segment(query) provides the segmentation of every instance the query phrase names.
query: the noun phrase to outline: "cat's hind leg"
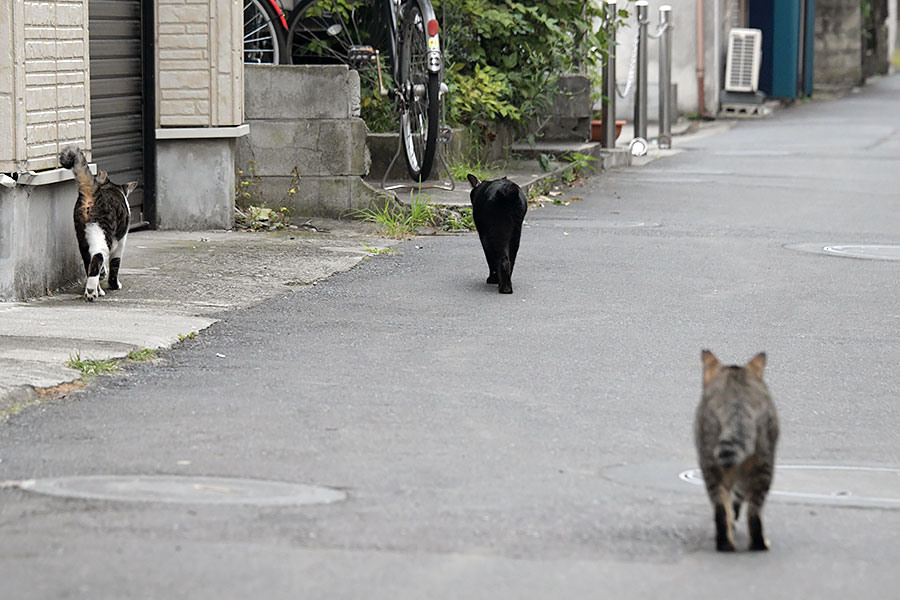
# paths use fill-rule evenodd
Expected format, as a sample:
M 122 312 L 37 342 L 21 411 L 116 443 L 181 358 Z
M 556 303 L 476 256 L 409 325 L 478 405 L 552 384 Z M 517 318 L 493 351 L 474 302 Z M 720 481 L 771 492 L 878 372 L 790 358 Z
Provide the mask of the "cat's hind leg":
M 119 240 L 113 242 L 113 247 L 110 252 L 108 286 L 112 290 L 119 290 L 123 287 L 121 282 L 118 278 L 118 274 L 127 237 L 127 233 Z
M 761 516 L 762 508 L 772 480 L 772 466 L 766 465 L 757 469 L 753 475 L 752 490 L 749 494 L 747 502 L 747 520 L 750 537 L 749 549 L 755 551 L 765 551 L 769 549 L 770 544 L 764 533 Z
M 109 252 L 104 233 L 98 224 L 94 223 L 89 223 L 85 229 L 85 235 L 88 245 L 88 253 L 90 256 L 90 260 L 87 271 L 87 279 L 84 294 L 85 300 L 92 301 L 101 296 L 105 295 L 100 285 L 100 280 L 109 256 Z
M 104 262 L 104 258 L 102 254 L 98 253 L 92 256 L 89 266 L 87 279 L 84 294 L 85 300 L 92 301 L 105 294 L 100 286 L 101 272 L 102 266 Z
M 486 284 L 497 284 L 499 280 L 497 262 L 492 242 L 484 232 L 478 232 L 487 263 L 489 267 L 489 274 L 486 280 Z
M 734 517 L 731 493 L 723 483 L 723 474 L 720 469 L 707 466 L 702 466 L 705 485 L 708 496 L 714 508 L 714 517 L 716 532 L 716 549 L 721 552 L 735 552 L 734 533 Z
M 499 293 L 504 294 L 512 294 L 513 292 L 511 281 L 511 262 L 507 251 L 500 257 L 499 272 Z
M 715 503 L 716 545 L 719 552 L 731 552 L 735 551 L 734 533 L 734 519 L 733 508 L 729 491 L 725 487 L 720 485 L 719 488 L 719 497 Z

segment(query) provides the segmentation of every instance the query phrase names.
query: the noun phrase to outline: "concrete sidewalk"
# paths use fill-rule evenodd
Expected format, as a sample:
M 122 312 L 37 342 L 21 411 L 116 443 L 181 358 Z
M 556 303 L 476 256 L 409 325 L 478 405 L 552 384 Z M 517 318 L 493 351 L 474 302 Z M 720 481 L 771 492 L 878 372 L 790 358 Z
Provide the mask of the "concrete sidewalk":
M 122 290 L 110 292 L 91 304 L 82 300 L 83 282 L 54 295 L 29 302 L 0 303 L 0 415 L 43 397 L 63 395 L 67 389 L 52 389 L 80 379 L 82 373 L 65 365 L 72 356 L 101 360 L 126 357 L 132 350 L 165 348 L 211 325 L 224 310 L 245 307 L 349 269 L 371 255 L 369 248 L 386 248 L 398 242 L 372 234 L 369 226 L 352 222 L 314 220 L 319 232 L 304 228 L 267 233 L 230 231 L 196 232 L 139 231 L 129 234 L 121 272 Z
M 399 243 L 373 234 L 373 227 L 353 221 L 312 220 L 318 231 L 306 228 L 269 233 L 229 231 L 193 232 L 139 231 L 129 234 L 121 272 L 122 290 L 114 291 L 90 304 L 82 300 L 83 281 L 57 294 L 28 302 L 0 303 L 0 416 L 43 398 L 66 395 L 69 383 L 79 381 L 82 373 L 65 365 L 73 357 L 102 360 L 126 357 L 132 350 L 169 348 L 185 336 L 207 329 L 225 311 L 250 305 L 347 270 L 373 254 L 368 248 L 386 248 Z M 549 171 L 543 171 L 535 161 L 512 162 L 506 174 L 526 189 L 560 176 L 569 166 L 559 163 Z M 459 180 L 454 191 L 422 190 L 430 203 L 449 206 L 469 206 L 469 182 Z M 605 153 L 602 170 L 630 164 L 633 158 L 624 152 L 631 132 L 623 130 L 616 153 Z M 634 161 L 642 164 L 679 151 L 651 149 L 647 156 Z M 560 156 L 571 148 L 558 144 L 542 149 Z M 418 192 L 396 190 L 399 199 L 406 202 Z

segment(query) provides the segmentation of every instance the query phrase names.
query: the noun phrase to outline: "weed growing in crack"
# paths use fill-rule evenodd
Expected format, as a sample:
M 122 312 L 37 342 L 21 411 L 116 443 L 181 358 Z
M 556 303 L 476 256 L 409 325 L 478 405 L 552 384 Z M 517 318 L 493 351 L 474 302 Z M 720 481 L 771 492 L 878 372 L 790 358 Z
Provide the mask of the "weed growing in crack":
M 118 361 L 111 359 L 90 359 L 81 357 L 80 352 L 76 352 L 74 355 L 70 355 L 69 359 L 65 364 L 66 366 L 77 370 L 81 372 L 83 378 L 89 379 L 99 375 L 107 374 L 119 371 L 120 367 Z
M 374 204 L 371 208 L 354 211 L 353 216 L 364 221 L 374 223 L 381 227 L 381 233 L 387 237 L 396 238 L 410 237 L 415 234 L 418 229 L 434 225 L 435 219 L 434 211 L 420 191 L 411 201 L 411 205 L 405 205 L 387 200 L 382 208 Z
M 144 348 L 130 351 L 126 357 L 127 360 L 137 362 L 141 362 L 151 360 L 157 357 L 158 352 L 155 349 Z

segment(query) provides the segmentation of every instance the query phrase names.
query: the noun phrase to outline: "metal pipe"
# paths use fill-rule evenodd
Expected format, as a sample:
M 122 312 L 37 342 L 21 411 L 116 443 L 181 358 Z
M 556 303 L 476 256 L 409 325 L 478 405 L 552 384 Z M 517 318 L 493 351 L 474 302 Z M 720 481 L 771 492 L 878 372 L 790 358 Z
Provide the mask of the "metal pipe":
M 635 34 L 639 36 L 637 48 L 637 64 L 634 111 L 634 134 L 635 138 L 647 139 L 647 48 L 648 0 L 639 0 L 636 2 L 638 25 Z
M 141 4 L 141 10 L 142 86 L 142 117 L 143 189 L 142 212 L 151 229 L 158 228 L 157 191 L 157 143 L 156 138 L 157 94 L 156 47 L 156 0 L 144 0 Z
M 697 75 L 698 95 L 698 115 L 702 118 L 706 117 L 704 75 L 705 77 L 704 62 L 704 27 L 703 23 L 704 11 L 704 7 L 703 0 L 696 0 L 696 19 L 697 41 L 697 66 L 696 71 Z
M 671 60 L 672 54 L 671 49 L 672 45 L 671 34 L 671 6 L 665 4 L 659 8 L 660 27 L 662 31 L 659 43 L 659 124 L 658 147 L 663 148 L 671 148 Z
M 617 0 L 606 0 L 604 17 L 607 34 L 607 53 L 603 65 L 602 106 L 601 110 L 602 130 L 602 143 L 604 148 L 614 148 L 616 144 L 616 129 L 615 125 L 616 109 L 616 62 L 615 58 L 616 46 L 616 32 Z

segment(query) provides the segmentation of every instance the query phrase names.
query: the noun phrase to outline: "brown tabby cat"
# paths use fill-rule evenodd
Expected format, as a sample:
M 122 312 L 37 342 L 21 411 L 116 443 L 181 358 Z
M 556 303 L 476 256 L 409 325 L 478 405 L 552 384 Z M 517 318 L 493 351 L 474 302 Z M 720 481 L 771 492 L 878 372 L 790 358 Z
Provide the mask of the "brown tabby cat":
M 87 276 L 84 297 L 88 302 L 106 294 L 100 286 L 100 281 L 108 272 L 108 288 L 115 290 L 122 288 L 118 273 L 129 227 L 130 211 L 127 200 L 128 196 L 137 186 L 137 182 L 131 182 L 124 185 L 115 184 L 108 180 L 106 173 L 101 171 L 94 177 L 81 150 L 74 147 L 67 147 L 59 156 L 60 165 L 74 171 L 78 189 L 78 196 L 74 211 L 74 222 L 77 240 Z
M 769 544 L 763 533 L 761 510 L 772 481 L 779 428 L 775 406 L 762 378 L 767 356 L 763 353 L 758 354 L 745 366 L 723 366 L 711 352 L 704 350 L 701 355 L 703 367 L 703 391 L 701 401 L 697 409 L 694 430 L 698 457 L 709 497 L 714 507 L 717 551 L 734 551 L 734 522 L 738 518 L 741 504 L 746 499 L 748 505 L 747 520 L 750 537 L 750 550 L 768 550 Z

